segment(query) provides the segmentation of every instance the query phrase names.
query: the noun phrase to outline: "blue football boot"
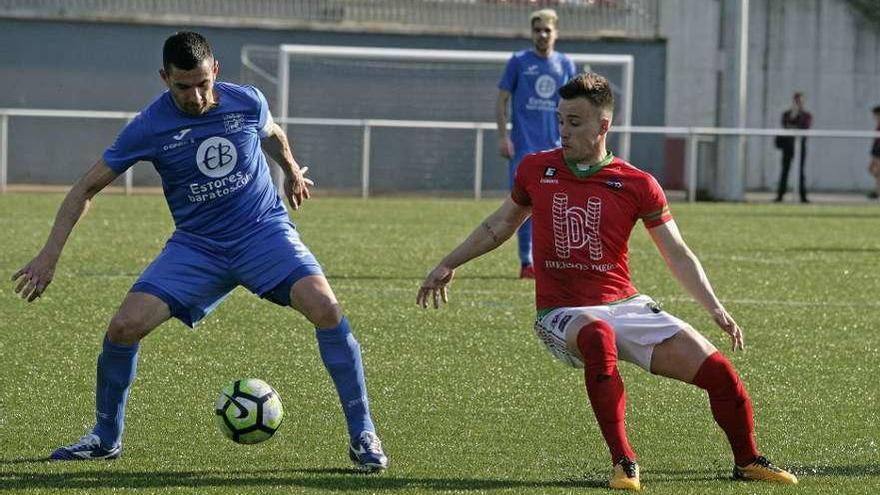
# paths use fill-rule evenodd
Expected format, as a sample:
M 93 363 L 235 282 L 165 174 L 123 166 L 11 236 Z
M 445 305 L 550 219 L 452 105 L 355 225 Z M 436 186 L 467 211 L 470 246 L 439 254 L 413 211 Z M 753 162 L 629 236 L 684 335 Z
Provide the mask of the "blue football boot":
M 99 437 L 93 433 L 88 433 L 81 438 L 78 442 L 57 448 L 49 457 L 50 460 L 110 460 L 118 458 L 121 454 L 123 445 L 119 444 L 109 449 L 102 446 Z
M 370 431 L 363 431 L 357 438 L 352 440 L 349 447 L 349 455 L 356 469 L 367 472 L 376 472 L 384 470 L 388 467 L 388 460 L 383 450 L 381 441 L 375 433 Z

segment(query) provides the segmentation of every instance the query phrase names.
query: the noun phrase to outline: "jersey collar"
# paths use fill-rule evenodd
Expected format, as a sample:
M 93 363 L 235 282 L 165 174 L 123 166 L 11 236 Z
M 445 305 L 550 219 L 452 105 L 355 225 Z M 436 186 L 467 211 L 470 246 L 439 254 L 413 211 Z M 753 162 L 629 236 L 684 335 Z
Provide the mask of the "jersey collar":
M 589 166 L 585 171 L 578 168 L 576 163 L 565 160 L 566 165 L 575 176 L 579 178 L 586 178 L 596 173 L 609 164 L 614 158 L 613 153 L 609 150 L 603 159 Z

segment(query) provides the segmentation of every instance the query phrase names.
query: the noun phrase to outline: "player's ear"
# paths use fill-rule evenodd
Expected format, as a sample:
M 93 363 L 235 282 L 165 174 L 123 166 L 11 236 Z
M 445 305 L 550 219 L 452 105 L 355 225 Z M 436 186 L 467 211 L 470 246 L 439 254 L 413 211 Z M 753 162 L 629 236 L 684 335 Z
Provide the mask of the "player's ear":
M 610 129 L 611 121 L 610 116 L 602 116 L 600 119 L 599 135 L 606 135 Z
M 167 85 L 169 76 L 168 74 L 164 68 L 160 68 L 159 70 L 159 74 L 162 80 L 163 80 Z
M 215 58 L 212 71 L 214 77 L 216 78 L 216 77 L 219 73 L 220 66 L 219 61 L 218 62 Z

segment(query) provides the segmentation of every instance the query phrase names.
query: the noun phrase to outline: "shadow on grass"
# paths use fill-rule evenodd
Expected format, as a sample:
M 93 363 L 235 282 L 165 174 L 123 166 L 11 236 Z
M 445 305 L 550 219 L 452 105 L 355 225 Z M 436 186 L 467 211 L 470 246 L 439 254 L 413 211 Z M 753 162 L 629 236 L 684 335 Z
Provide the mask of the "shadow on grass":
M 660 484 L 672 482 L 692 481 L 724 481 L 728 479 L 732 479 L 729 472 L 723 472 L 713 469 L 691 469 L 687 470 L 661 469 L 642 469 L 641 478 L 646 485 L 653 484 Z
M 214 469 L 179 471 L 114 472 L 112 464 L 102 463 L 98 469 L 89 468 L 82 471 L 42 473 L 35 469 L 24 471 L 0 471 L 0 491 L 32 489 L 149 489 L 226 487 L 253 488 L 278 486 L 341 491 L 379 490 L 470 491 L 521 489 L 538 492 L 550 489 L 606 489 L 607 482 L 603 475 L 589 476 L 559 480 L 523 480 L 496 478 L 437 478 L 399 477 L 387 474 L 373 475 L 359 473 L 350 469 L 328 468 L 230 470 Z M 654 469 L 643 472 L 642 479 L 646 485 L 661 485 L 671 483 L 716 481 L 723 482 L 735 482 L 727 472 L 714 469 L 672 470 Z M 802 478 L 835 476 L 846 477 L 880 477 L 880 465 L 865 465 L 817 466 L 793 466 L 792 471 Z M 46 458 L 22 458 L 0 461 L 0 467 L 41 463 L 48 464 Z M 51 463 L 53 467 L 70 466 L 80 468 L 83 464 L 61 464 Z
M 603 479 L 577 479 L 538 481 L 491 478 L 416 478 L 398 477 L 386 474 L 372 475 L 359 473 L 350 469 L 292 469 L 172 471 L 117 472 L 107 469 L 91 469 L 80 471 L 44 473 L 32 471 L 0 472 L 0 491 L 35 489 L 76 489 L 89 490 L 119 488 L 128 489 L 194 488 L 223 487 L 255 488 L 264 487 L 290 487 L 344 491 L 382 490 L 475 491 L 520 488 L 538 492 L 543 489 L 558 488 L 580 489 L 591 488 L 605 488 L 607 482 Z M 0 466 L 4 465 L 33 462 L 42 462 L 46 459 L 0 460 Z
M 798 476 L 807 477 L 821 477 L 830 476 L 853 477 L 880 477 L 880 465 L 876 464 L 863 465 L 817 466 L 792 466 L 791 470 Z

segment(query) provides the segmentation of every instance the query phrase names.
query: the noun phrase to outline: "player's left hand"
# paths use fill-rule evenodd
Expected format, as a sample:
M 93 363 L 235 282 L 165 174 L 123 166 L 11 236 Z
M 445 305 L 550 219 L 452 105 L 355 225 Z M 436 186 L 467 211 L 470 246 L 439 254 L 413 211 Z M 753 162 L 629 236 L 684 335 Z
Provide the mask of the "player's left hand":
M 714 322 L 730 335 L 732 344 L 732 351 L 740 350 L 744 350 L 744 337 L 741 329 L 729 313 L 723 308 L 717 308 L 711 312 Z
M 448 303 L 448 296 L 447 287 L 454 276 L 455 271 L 441 264 L 436 267 L 426 278 L 418 292 L 416 303 L 423 308 L 427 308 L 429 293 L 433 301 L 433 305 L 435 309 L 440 308 L 440 302 Z
M 285 195 L 289 203 L 294 210 L 297 210 L 304 200 L 310 198 L 309 186 L 315 186 L 312 180 L 305 177 L 305 173 L 307 172 L 309 167 L 300 168 L 296 167 L 291 175 L 286 175 L 283 186 Z

